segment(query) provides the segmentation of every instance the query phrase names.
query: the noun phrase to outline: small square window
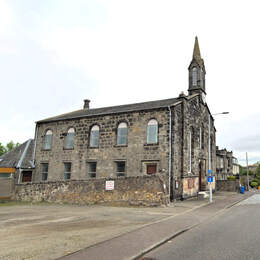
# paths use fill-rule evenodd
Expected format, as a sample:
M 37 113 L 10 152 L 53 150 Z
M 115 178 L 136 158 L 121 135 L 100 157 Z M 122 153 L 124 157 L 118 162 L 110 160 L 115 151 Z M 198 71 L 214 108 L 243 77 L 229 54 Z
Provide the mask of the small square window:
M 147 164 L 146 167 L 146 173 L 149 174 L 155 174 L 157 171 L 157 164 Z
M 69 180 L 71 177 L 71 164 L 69 161 L 68 163 L 64 163 L 64 178 L 65 180 Z
M 126 171 L 126 166 L 125 168 L 126 164 L 125 161 L 119 161 L 117 162 L 116 163 L 116 173 L 118 177 L 121 176 L 125 176 L 126 174 L 125 169 Z
M 88 165 L 88 173 L 90 178 L 96 178 L 96 170 L 97 162 L 89 162 Z

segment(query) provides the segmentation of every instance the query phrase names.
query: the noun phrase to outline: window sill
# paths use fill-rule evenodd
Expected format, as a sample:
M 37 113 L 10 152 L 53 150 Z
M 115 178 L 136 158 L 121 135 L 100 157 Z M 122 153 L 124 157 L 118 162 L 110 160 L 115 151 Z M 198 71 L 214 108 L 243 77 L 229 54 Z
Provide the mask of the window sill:
M 126 174 L 122 175 L 117 175 L 117 178 L 125 178 L 126 176 Z
M 159 144 L 158 142 L 156 143 L 145 143 L 144 146 L 152 146 L 156 147 L 160 145 Z
M 113 146 L 115 147 L 119 147 L 117 148 L 126 147 L 129 145 L 125 144 L 121 144 L 123 145 L 117 144 L 115 145 Z
M 69 148 L 63 147 L 63 150 L 74 150 L 74 146 L 73 148 Z
M 95 147 L 92 146 L 88 146 L 88 149 L 99 149 L 99 146 L 95 146 Z

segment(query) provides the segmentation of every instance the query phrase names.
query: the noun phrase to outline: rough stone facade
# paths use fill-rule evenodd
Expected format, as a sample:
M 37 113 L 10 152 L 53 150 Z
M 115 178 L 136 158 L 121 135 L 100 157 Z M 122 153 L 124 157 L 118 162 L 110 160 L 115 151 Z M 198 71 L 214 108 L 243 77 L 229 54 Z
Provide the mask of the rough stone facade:
M 240 186 L 239 185 L 239 181 L 238 179 L 236 180 L 218 180 L 216 181 L 216 185 L 217 191 L 224 191 L 235 192 L 239 191 Z
M 234 159 L 232 151 L 228 151 L 225 149 L 218 149 L 218 147 L 217 146 L 216 151 L 217 164 L 216 171 L 216 176 L 217 180 L 227 180 L 227 177 L 233 175 L 233 159 Z
M 204 63 L 201 58 L 197 40 L 196 39 L 192 61 L 189 67 L 189 95 L 182 94 L 177 98 L 120 106 L 96 109 L 89 109 L 89 99 L 85 103 L 83 109 L 37 122 L 35 140 L 36 144 L 35 163 L 35 173 L 33 177 L 33 182 L 38 183 L 42 181 L 43 172 L 42 167 L 44 163 L 48 163 L 48 177 L 46 181 L 60 181 L 64 184 L 65 163 L 71 163 L 70 180 L 90 180 L 89 163 L 96 162 L 96 174 L 93 183 L 100 178 L 111 178 L 124 179 L 128 177 L 144 177 L 146 181 L 151 177 L 159 175 L 164 176 L 168 199 L 172 200 L 180 198 L 186 198 L 197 195 L 198 191 L 208 189 L 207 178 L 209 167 L 215 173 L 216 158 L 214 121 L 205 100 L 205 70 Z M 157 136 L 157 143 L 147 143 L 147 128 L 149 120 L 154 120 L 158 123 Z M 123 145 L 117 145 L 118 125 L 123 122 L 127 124 L 127 143 Z M 73 149 L 64 149 L 65 137 L 69 128 L 73 128 L 75 132 Z M 99 126 L 99 142 L 98 147 L 91 147 L 90 142 L 91 129 L 95 125 Z M 51 149 L 43 149 L 46 135 L 49 129 L 52 133 Z M 117 177 L 117 162 L 125 162 L 125 168 L 124 177 Z M 157 170 L 150 175 L 147 167 L 152 164 Z M 209 154 L 211 159 L 211 168 L 209 164 Z M 212 151 L 209 153 L 209 146 Z
M 158 162 L 158 172 L 167 171 L 168 165 L 168 134 L 169 112 L 165 109 L 157 110 L 145 112 L 141 111 L 136 112 L 102 116 L 97 116 L 75 120 L 67 120 L 43 124 L 39 125 L 36 152 L 36 170 L 38 173 L 35 177 L 34 181 L 41 181 L 40 164 L 45 162 L 49 162 L 49 169 L 48 180 L 64 180 L 64 162 L 72 162 L 71 179 L 77 180 L 88 179 L 88 173 L 87 162 L 95 161 L 97 163 L 96 178 L 111 178 L 116 177 L 115 161 L 126 161 L 126 176 L 137 176 L 142 175 L 143 167 L 143 163 L 153 161 Z M 158 139 L 158 143 L 150 145 L 146 143 L 146 126 L 150 118 L 155 118 L 159 122 Z M 126 122 L 128 126 L 127 146 L 116 145 L 116 135 L 117 127 L 120 122 Z M 89 136 L 91 127 L 96 124 L 100 126 L 99 138 L 99 147 L 95 148 L 89 146 Z M 64 135 L 70 127 L 74 128 L 76 133 L 74 145 L 74 149 L 64 149 Z M 44 135 L 47 129 L 51 129 L 53 133 L 52 150 L 43 150 Z
M 168 204 L 166 187 L 162 176 L 158 175 L 153 176 L 139 177 L 130 177 L 114 179 L 110 179 L 110 181 L 114 181 L 114 190 L 105 190 L 106 179 L 85 180 L 71 181 L 49 181 L 44 183 L 24 184 L 16 185 L 14 199 L 24 201 L 31 201 L 36 202 L 43 201 L 61 203 L 69 203 L 82 205 L 99 204 L 106 203 L 116 205 L 132 205 L 153 206 L 164 205 Z

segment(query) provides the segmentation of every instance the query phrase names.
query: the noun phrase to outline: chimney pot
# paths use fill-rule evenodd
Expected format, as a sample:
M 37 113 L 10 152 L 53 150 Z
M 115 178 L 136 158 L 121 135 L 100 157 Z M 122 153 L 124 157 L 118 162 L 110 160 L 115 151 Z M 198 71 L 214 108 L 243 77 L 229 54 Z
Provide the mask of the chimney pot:
M 179 97 L 185 97 L 185 95 L 183 91 L 179 94 Z
M 84 101 L 84 105 L 83 108 L 85 109 L 89 109 L 89 105 L 90 101 L 89 99 L 85 99 Z

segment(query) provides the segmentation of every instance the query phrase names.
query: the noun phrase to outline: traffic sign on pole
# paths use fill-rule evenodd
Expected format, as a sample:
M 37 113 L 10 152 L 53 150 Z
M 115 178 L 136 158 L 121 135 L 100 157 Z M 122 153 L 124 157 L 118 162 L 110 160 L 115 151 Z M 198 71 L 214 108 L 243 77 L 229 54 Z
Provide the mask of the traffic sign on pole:
M 208 183 L 212 183 L 213 181 L 213 176 L 208 176 L 207 179 Z

